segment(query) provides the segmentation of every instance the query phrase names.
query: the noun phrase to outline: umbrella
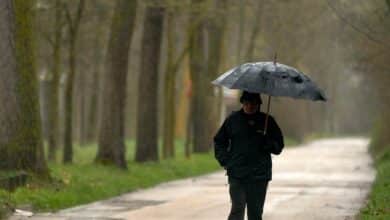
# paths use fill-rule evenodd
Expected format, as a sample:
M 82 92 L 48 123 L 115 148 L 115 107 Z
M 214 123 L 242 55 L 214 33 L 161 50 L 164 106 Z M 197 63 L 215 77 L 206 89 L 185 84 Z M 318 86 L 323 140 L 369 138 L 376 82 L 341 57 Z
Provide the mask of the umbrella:
M 246 63 L 231 69 L 224 73 L 212 82 L 215 85 L 223 86 L 232 89 L 238 89 L 256 93 L 261 93 L 269 95 L 267 111 L 267 116 L 265 122 L 264 134 L 266 134 L 270 106 L 271 96 L 281 96 L 290 97 L 298 99 L 306 99 L 316 101 L 327 101 L 324 93 L 310 78 L 300 71 L 290 66 L 275 62 L 269 61 L 271 62 L 264 62 Z

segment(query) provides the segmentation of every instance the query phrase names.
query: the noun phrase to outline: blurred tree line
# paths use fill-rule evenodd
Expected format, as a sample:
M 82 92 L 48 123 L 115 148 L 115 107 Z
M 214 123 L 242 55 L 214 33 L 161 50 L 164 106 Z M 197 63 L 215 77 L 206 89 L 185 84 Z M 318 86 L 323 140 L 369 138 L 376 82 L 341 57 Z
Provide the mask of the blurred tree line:
M 127 168 L 126 160 L 151 161 L 175 156 L 175 140 L 183 140 L 185 156 L 190 157 L 192 152 L 206 152 L 211 149 L 213 136 L 221 120 L 232 110 L 239 108 L 238 101 L 220 88 L 213 87 L 210 82 L 225 70 L 244 62 L 272 60 L 276 53 L 278 61 L 301 69 L 324 89 L 329 99 L 328 103 L 314 103 L 275 97 L 271 110 L 280 124 L 285 136 L 298 140 L 314 134 L 341 135 L 363 135 L 370 132 L 374 121 L 378 121 L 377 134 L 381 143 L 389 143 L 390 99 L 389 85 L 389 31 L 390 2 L 386 0 L 363 1 L 343 0 L 325 0 L 321 1 L 301 0 L 147 0 L 143 1 L 129 0 L 5 0 L 0 2 L 0 50 L 3 55 L 0 59 L 0 102 L 3 106 L 0 111 L 0 169 L 28 169 L 43 173 L 47 172 L 45 160 L 58 161 L 57 152 L 63 151 L 62 163 L 72 163 L 74 143 L 82 145 L 98 142 L 98 149 L 95 162 Z M 135 158 L 125 158 L 125 139 L 136 139 Z M 48 149 L 44 153 L 44 142 Z

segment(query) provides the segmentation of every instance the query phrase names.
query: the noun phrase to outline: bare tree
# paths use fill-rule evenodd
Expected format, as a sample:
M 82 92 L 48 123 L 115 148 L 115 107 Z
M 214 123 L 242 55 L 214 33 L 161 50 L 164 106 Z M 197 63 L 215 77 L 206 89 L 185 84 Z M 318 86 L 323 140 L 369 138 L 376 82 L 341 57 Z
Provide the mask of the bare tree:
M 253 23 L 251 33 L 249 39 L 248 47 L 246 51 L 245 61 L 249 62 L 253 61 L 254 57 L 254 53 L 256 45 L 256 41 L 258 34 L 259 36 L 261 26 L 261 22 L 259 22 L 259 19 L 262 19 L 262 15 L 261 17 L 263 10 L 264 0 L 260 0 L 255 3 L 257 4 L 256 7 L 255 14 L 259 16 L 257 16 L 253 17 L 255 18 Z
M 160 59 L 160 50 L 162 38 L 163 19 L 164 13 L 164 8 L 160 6 L 155 6 L 153 5 L 146 8 L 143 36 L 142 41 L 141 73 L 139 77 L 138 103 L 137 108 L 138 109 L 137 128 L 136 161 L 140 162 L 153 160 L 154 161 L 158 160 L 158 123 L 157 100 L 158 74 Z
M 220 68 L 221 64 L 223 58 L 224 40 L 226 25 L 226 20 L 227 0 L 216 0 L 215 4 L 212 8 L 213 14 L 208 20 L 207 30 L 208 32 L 208 64 L 207 75 L 210 77 L 207 77 L 210 81 L 216 78 L 220 72 Z M 220 111 L 222 103 L 222 91 L 219 87 L 218 90 L 211 91 L 213 96 L 210 99 L 210 106 L 212 115 L 209 124 L 210 127 L 209 132 L 213 134 L 215 133 L 219 124 L 220 115 L 221 111 Z M 214 91 L 219 92 L 216 95 Z
M 187 44 L 178 53 L 178 48 L 176 40 L 177 39 L 175 25 L 175 20 L 179 19 L 179 16 L 177 16 L 179 8 L 171 7 L 168 6 L 165 15 L 166 18 L 165 29 L 167 45 L 167 57 L 164 82 L 164 94 L 163 98 L 164 102 L 163 133 L 163 157 L 166 158 L 173 157 L 175 153 L 175 139 L 176 109 L 176 96 L 175 91 L 177 74 L 182 63 L 184 59 L 188 53 L 189 48 Z
M 35 61 L 33 43 L 33 31 L 32 26 L 34 1 L 12 0 L 0 1 L 0 51 L 2 55 L 0 58 L 0 102 L 4 104 L 0 110 L 0 169 L 4 169 L 17 170 L 22 169 L 34 171 L 43 175 L 48 175 L 48 170 L 45 162 L 41 137 L 41 131 L 38 102 L 37 83 L 35 68 Z
M 121 0 L 117 2 L 112 20 L 111 30 L 107 55 L 107 65 L 103 80 L 104 85 L 102 97 L 103 99 L 101 117 L 102 120 L 99 135 L 99 149 L 95 161 L 106 164 L 114 164 L 122 169 L 127 167 L 125 156 L 124 129 L 124 116 L 126 93 L 126 81 L 129 53 L 129 49 L 134 27 L 135 16 L 136 12 L 136 0 Z
M 50 96 L 50 103 L 48 106 L 49 110 L 49 114 L 48 145 L 48 159 L 52 161 L 56 161 L 56 153 L 58 148 L 59 128 L 59 114 L 58 107 L 59 109 L 58 99 L 60 68 L 61 58 L 62 36 L 63 22 L 63 18 L 62 5 L 60 0 L 56 0 L 54 5 L 55 15 L 53 24 L 54 34 L 54 38 L 52 42 L 52 57 L 53 61 L 51 70 L 50 85 L 50 90 L 49 88 Z
M 193 0 L 192 3 L 193 6 L 192 17 L 193 22 L 191 26 L 189 40 L 190 38 L 190 67 L 192 86 L 192 92 L 191 109 L 192 115 L 191 120 L 193 136 L 193 146 L 194 152 L 206 152 L 210 150 L 212 145 L 213 128 L 216 126 L 212 125 L 215 121 L 213 117 L 213 110 L 216 106 L 215 103 L 213 86 L 210 83 L 213 78 L 214 74 L 210 74 L 208 71 L 208 62 L 212 62 L 207 55 L 207 39 L 204 33 L 206 29 L 207 18 L 202 12 L 208 8 L 207 2 L 202 0 Z
M 166 17 L 167 51 L 167 60 L 164 85 L 164 100 L 165 98 L 164 106 L 164 110 L 163 145 L 163 157 L 165 158 L 174 157 L 174 145 L 175 111 L 175 83 L 177 67 L 174 66 L 175 49 L 174 34 L 174 24 L 173 20 L 174 16 L 174 11 L 168 10 L 165 15 Z
M 78 33 L 85 5 L 85 0 L 79 0 L 75 16 L 72 16 L 70 10 L 69 5 L 66 5 L 65 11 L 68 24 L 69 32 L 69 50 L 68 54 L 69 56 L 68 60 L 69 64 L 69 72 L 67 76 L 65 91 L 65 125 L 64 142 L 63 163 L 71 163 L 73 159 L 73 149 L 72 126 L 73 102 L 73 92 L 74 78 L 76 70 L 76 46 L 78 35 Z

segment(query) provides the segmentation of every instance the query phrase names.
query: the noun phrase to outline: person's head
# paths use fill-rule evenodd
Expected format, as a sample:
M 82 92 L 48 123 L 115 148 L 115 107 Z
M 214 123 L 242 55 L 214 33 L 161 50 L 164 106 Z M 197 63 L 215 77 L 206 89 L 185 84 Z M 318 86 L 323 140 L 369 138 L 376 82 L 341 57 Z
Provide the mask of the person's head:
M 241 94 L 240 101 L 241 105 L 242 103 L 242 107 L 243 111 L 247 114 L 253 114 L 260 110 L 260 106 L 262 103 L 261 97 L 259 93 L 252 93 L 245 91 Z

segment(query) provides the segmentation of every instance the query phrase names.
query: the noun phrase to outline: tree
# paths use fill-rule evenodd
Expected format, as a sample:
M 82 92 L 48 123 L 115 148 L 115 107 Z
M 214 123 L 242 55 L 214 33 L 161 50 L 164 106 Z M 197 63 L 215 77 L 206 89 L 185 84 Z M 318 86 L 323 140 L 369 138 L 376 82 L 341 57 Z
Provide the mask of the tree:
M 48 175 L 48 170 L 44 159 L 38 104 L 37 82 L 35 69 L 34 46 L 34 41 L 32 25 L 34 1 L 14 0 L 5 0 L 0 2 L 0 49 L 2 56 L 0 56 L 0 102 L 4 104 L 0 111 L 0 169 L 17 170 L 21 169 L 30 170 L 43 175 Z
M 55 12 L 55 16 L 53 24 L 54 34 L 54 39 L 52 43 L 52 50 L 53 62 L 51 72 L 52 77 L 50 83 L 50 104 L 48 105 L 49 109 L 49 114 L 48 145 L 48 159 L 52 161 L 56 161 L 56 153 L 58 146 L 59 123 L 58 116 L 59 115 L 58 108 L 59 108 L 58 101 L 59 82 L 60 72 L 61 51 L 62 43 L 62 21 L 63 17 L 61 1 L 60 0 L 56 0 L 54 8 Z
M 245 0 L 240 0 L 239 7 L 239 22 L 238 39 L 238 43 L 237 41 L 238 46 L 237 59 L 237 63 L 241 63 L 243 60 L 243 54 L 244 36 L 245 32 L 246 16 L 246 10 L 245 12 L 246 6 Z
M 192 17 L 193 22 L 191 26 L 189 40 L 190 38 L 190 68 L 192 85 L 191 116 L 192 114 L 191 120 L 193 136 L 193 146 L 194 152 L 205 152 L 209 151 L 212 145 L 213 128 L 215 127 L 213 124 L 213 110 L 216 106 L 215 103 L 213 85 L 210 83 L 214 76 L 208 72 L 208 63 L 216 60 L 210 61 L 206 59 L 213 59 L 207 56 L 206 37 L 204 33 L 206 29 L 206 16 L 202 14 L 203 10 L 206 10 L 207 5 L 205 1 L 201 0 L 193 0 L 192 3 L 193 6 Z
M 174 25 L 173 20 L 174 12 L 169 9 L 166 13 L 166 18 L 167 52 L 167 65 L 165 74 L 164 89 L 164 100 L 165 98 L 164 107 L 164 119 L 163 123 L 164 127 L 163 132 L 163 157 L 165 158 L 174 157 L 174 148 L 175 108 L 175 81 L 176 77 L 177 65 L 175 68 L 174 61 L 175 52 L 174 33 Z
M 164 86 L 164 94 L 163 98 L 164 102 L 163 133 L 163 158 L 173 157 L 175 153 L 175 139 L 176 109 L 176 98 L 175 91 L 177 74 L 181 64 L 188 53 L 188 46 L 186 43 L 177 56 L 177 51 L 179 47 L 176 41 L 177 37 L 175 29 L 175 20 L 179 19 L 178 13 L 175 7 L 167 8 L 165 13 L 166 19 L 165 29 L 167 45 L 167 58 L 165 71 Z
M 210 77 L 207 77 L 210 81 L 216 78 L 220 72 L 220 68 L 223 57 L 224 42 L 224 38 L 226 26 L 226 20 L 227 0 L 216 0 L 215 4 L 213 8 L 214 13 L 211 13 L 215 16 L 210 17 L 208 23 L 207 27 L 208 33 L 208 64 L 207 75 Z M 220 117 L 220 111 L 222 103 L 222 89 L 218 87 L 218 96 L 213 96 L 210 100 L 210 105 L 212 116 L 211 115 L 212 120 L 209 122 L 210 126 L 209 133 L 214 134 L 217 130 L 218 126 Z
M 67 76 L 67 80 L 65 90 L 65 127 L 64 140 L 63 163 L 71 163 L 73 156 L 73 149 L 72 126 L 73 100 L 73 92 L 74 78 L 76 70 L 76 45 L 78 34 L 80 24 L 84 9 L 85 4 L 85 0 L 79 0 L 77 9 L 76 14 L 73 18 L 70 11 L 69 5 L 66 5 L 66 18 L 68 23 L 69 33 L 69 48 L 68 54 L 69 68 L 69 72 Z
M 125 156 L 124 129 L 124 116 L 126 92 L 126 79 L 127 73 L 129 52 L 130 44 L 133 32 L 136 10 L 136 0 L 121 0 L 117 2 L 112 20 L 111 30 L 107 54 L 107 65 L 103 80 L 103 99 L 101 117 L 102 121 L 99 133 L 99 149 L 95 161 L 105 164 L 114 164 L 119 167 L 123 168 L 127 167 Z
M 259 17 L 262 18 L 261 16 L 257 17 L 258 16 L 255 16 L 256 20 L 253 23 L 252 31 L 250 35 L 249 40 L 248 47 L 246 51 L 245 61 L 248 62 L 252 62 L 254 58 L 254 52 L 256 44 L 256 38 L 259 34 L 260 30 L 260 26 Z M 264 0 L 259 0 L 261 1 L 256 2 L 256 15 L 261 15 L 263 11 Z
M 158 160 L 158 144 L 157 140 L 158 136 L 158 117 L 157 106 L 158 90 L 156 89 L 158 86 L 158 74 L 160 59 L 160 54 L 162 35 L 163 18 L 164 14 L 164 7 L 152 5 L 146 8 L 143 36 L 142 41 L 141 64 L 141 73 L 139 77 L 138 103 L 137 108 L 138 109 L 137 128 L 136 161 L 141 162 L 153 160 L 154 161 Z

